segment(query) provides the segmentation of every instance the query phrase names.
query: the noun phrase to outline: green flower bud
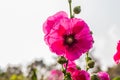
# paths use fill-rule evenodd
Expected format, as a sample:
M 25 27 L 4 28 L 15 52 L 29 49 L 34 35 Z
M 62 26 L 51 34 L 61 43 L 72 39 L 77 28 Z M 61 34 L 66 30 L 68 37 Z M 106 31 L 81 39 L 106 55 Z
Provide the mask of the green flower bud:
M 95 64 L 96 63 L 92 60 L 89 60 L 88 63 L 87 63 L 89 68 L 93 68 Z
M 68 61 L 64 58 L 66 57 L 61 56 L 59 57 L 58 57 L 57 61 L 59 64 L 63 64 L 67 62 Z
M 76 6 L 73 10 L 75 14 L 79 14 L 81 11 L 81 7 L 80 6 Z
M 94 74 L 94 75 L 91 76 L 91 80 L 100 80 L 98 76 Z
M 70 73 L 66 73 L 65 77 L 64 75 L 64 80 L 72 80 L 71 77 Z
M 66 75 L 71 77 L 70 73 L 67 72 Z

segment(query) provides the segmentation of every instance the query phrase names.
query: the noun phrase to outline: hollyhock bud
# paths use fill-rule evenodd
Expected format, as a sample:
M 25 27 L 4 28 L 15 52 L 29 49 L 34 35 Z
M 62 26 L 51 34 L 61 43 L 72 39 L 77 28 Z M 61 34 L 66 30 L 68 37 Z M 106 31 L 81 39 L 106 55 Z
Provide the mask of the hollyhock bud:
M 76 6 L 73 10 L 75 14 L 79 14 L 81 11 L 81 7 L 80 6 Z
M 89 60 L 88 63 L 87 63 L 89 68 L 93 68 L 95 64 L 96 63 L 92 60 Z
M 100 79 L 101 80 L 110 80 L 108 73 L 104 72 L 98 72 L 97 74 Z
M 94 75 L 91 76 L 91 80 L 100 80 L 98 76 L 94 74 Z
M 58 57 L 57 61 L 59 64 L 63 64 L 67 62 L 67 61 L 64 56 L 59 56 L 61 57 Z

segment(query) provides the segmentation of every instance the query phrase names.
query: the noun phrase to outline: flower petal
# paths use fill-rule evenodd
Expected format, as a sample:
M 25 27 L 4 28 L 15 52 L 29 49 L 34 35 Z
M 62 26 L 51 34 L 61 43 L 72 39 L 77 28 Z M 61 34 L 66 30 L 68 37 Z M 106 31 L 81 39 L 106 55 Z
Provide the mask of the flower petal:
M 113 57 L 113 58 L 116 63 L 116 64 L 120 63 L 120 40 L 117 45 L 117 52 L 116 53 Z
M 66 12 L 62 11 L 59 12 L 52 16 L 48 17 L 48 18 L 43 25 L 43 30 L 45 34 L 48 34 L 54 26 L 55 24 L 59 23 L 59 22 L 62 18 L 67 17 L 67 16 Z
M 68 49 L 67 50 L 65 55 L 67 59 L 73 61 L 79 58 L 82 54 L 80 50 L 79 51 L 79 47 L 74 46 Z
M 116 63 L 116 64 L 120 63 L 120 52 L 118 52 L 113 56 L 115 57 L 113 57 Z
M 73 29 L 72 30 L 73 34 L 77 34 L 77 33 L 81 32 L 81 31 L 84 27 L 84 23 L 85 25 L 84 21 L 82 21 L 79 19 L 73 18 L 72 21 L 74 24 L 73 25 Z
M 60 25 L 58 30 L 57 31 L 57 32 L 59 36 L 63 36 L 64 35 L 66 31 L 64 27 Z
M 54 52 L 58 55 L 63 55 L 63 54 L 65 51 L 65 47 L 63 45 L 63 41 L 61 40 L 59 41 L 57 41 L 52 44 L 50 48 L 52 52 Z
M 108 73 L 104 72 L 100 71 L 102 72 L 98 72 L 97 75 L 99 76 L 100 80 L 110 80 Z
M 90 74 L 87 72 L 83 70 L 77 70 L 73 72 L 72 76 L 72 80 L 90 80 Z

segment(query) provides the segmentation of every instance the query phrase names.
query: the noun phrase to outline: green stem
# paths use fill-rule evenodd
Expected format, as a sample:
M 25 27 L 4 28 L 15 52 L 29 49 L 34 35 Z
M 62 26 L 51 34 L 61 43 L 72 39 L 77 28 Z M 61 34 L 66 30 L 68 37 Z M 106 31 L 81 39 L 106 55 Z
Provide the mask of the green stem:
M 66 77 L 65 77 L 67 74 L 66 75 L 67 72 L 68 60 L 67 60 L 65 68 L 64 74 L 64 80 L 66 80 Z M 62 67 L 63 69 L 63 66 Z
M 86 55 L 88 59 L 88 51 L 86 54 Z
M 74 17 L 72 15 L 72 4 L 71 6 L 72 0 L 68 0 L 69 4 L 70 14 L 70 18 Z
M 88 55 L 88 51 L 86 54 L 86 71 L 90 70 L 89 69 L 87 64 L 88 62 L 88 60 L 87 60 L 89 56 Z
M 68 63 L 68 59 L 66 65 L 65 70 L 65 74 L 66 74 Z

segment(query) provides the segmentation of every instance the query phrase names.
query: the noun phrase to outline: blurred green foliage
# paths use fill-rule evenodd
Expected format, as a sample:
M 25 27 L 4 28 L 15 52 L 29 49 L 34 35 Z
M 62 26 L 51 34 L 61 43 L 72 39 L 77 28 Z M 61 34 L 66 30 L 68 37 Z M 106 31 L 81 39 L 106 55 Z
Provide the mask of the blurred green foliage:
M 25 77 L 23 75 L 19 75 L 13 74 L 12 76 L 11 74 L 10 80 L 25 80 Z
M 107 72 L 109 73 L 111 79 L 114 80 L 120 80 L 120 64 L 116 65 L 112 66 L 114 67 L 109 67 Z
M 55 69 L 56 69 L 57 65 L 57 63 L 54 63 L 49 65 L 45 64 L 46 63 L 42 60 L 36 60 L 32 62 L 27 66 L 26 71 L 27 72 L 23 72 L 22 69 L 23 68 L 19 65 L 17 66 L 13 66 L 9 65 L 5 70 L 2 70 L 0 67 L 0 80 L 47 80 L 47 76 L 48 76 L 50 70 Z
M 27 66 L 26 71 L 27 72 L 23 72 L 22 69 L 23 68 L 19 65 L 17 66 L 13 66 L 9 65 L 5 70 L 2 70 L 0 67 L 0 80 L 47 80 L 47 76 L 49 75 L 50 70 L 55 69 L 59 68 L 58 67 L 58 65 L 59 64 L 55 63 L 49 65 L 45 64 L 44 60 L 36 60 L 32 62 Z M 107 71 L 109 73 L 111 80 L 120 80 L 120 64 L 116 65 L 112 67 L 109 67 Z M 94 69 L 92 71 L 93 73 L 97 73 L 97 72 L 101 71 L 101 67 L 99 63 L 99 61 L 94 59 L 96 61 L 96 65 Z
M 118 77 L 113 78 L 113 80 L 120 80 L 120 76 Z

